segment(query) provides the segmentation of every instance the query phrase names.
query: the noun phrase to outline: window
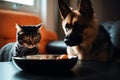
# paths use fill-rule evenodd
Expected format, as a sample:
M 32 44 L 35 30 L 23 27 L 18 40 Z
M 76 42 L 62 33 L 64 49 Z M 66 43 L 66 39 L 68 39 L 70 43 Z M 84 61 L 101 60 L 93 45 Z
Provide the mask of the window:
M 34 13 L 38 15 L 40 15 L 40 9 L 41 11 L 39 4 L 41 4 L 41 0 L 0 0 L 0 9 L 5 9 L 14 10 L 26 12 Z
M 16 3 L 28 5 L 34 5 L 34 0 L 3 0 L 6 1 L 12 2 Z

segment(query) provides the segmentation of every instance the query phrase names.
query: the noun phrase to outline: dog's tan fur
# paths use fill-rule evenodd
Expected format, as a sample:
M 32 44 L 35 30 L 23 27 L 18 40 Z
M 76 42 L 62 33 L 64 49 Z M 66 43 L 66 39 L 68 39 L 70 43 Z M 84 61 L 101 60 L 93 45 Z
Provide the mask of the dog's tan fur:
M 83 34 L 81 34 L 85 36 L 83 37 L 84 39 L 82 43 L 72 47 L 69 47 L 68 45 L 67 50 L 68 54 L 71 55 L 79 55 L 79 58 L 82 59 L 86 57 L 85 54 L 89 53 L 89 51 L 91 48 L 91 43 L 93 42 L 97 35 L 98 30 L 98 26 L 97 26 L 95 21 L 93 20 L 95 19 L 91 20 L 90 25 L 92 26 L 90 26 L 85 29 Z M 78 21 L 78 22 L 82 23 L 81 24 L 86 22 L 84 19 L 84 22 L 81 16 L 80 18 L 81 15 L 78 11 L 77 13 L 75 12 L 76 15 L 74 16 L 77 16 L 72 19 L 69 17 L 72 15 L 68 15 L 65 20 L 62 21 L 63 27 L 63 29 L 65 33 L 65 35 L 70 34 L 68 33 L 67 33 L 64 27 L 66 23 L 72 23 L 74 26 L 74 22 Z M 94 23 L 94 27 L 93 25 Z M 84 49 L 86 50 L 83 50 Z
M 99 52 L 96 54 L 97 53 L 90 54 L 90 50 L 92 49 L 92 44 L 96 39 L 98 35 L 99 26 L 98 25 L 94 16 L 94 13 L 91 13 L 90 16 L 83 16 L 80 11 L 80 7 L 84 7 L 84 5 L 86 9 L 87 8 L 86 5 L 90 5 L 90 3 L 91 5 L 90 0 L 81 0 L 81 4 L 78 9 L 79 10 L 72 10 L 71 8 L 67 7 L 67 4 L 62 0 L 58 0 L 59 9 L 61 14 L 62 20 L 62 26 L 66 36 L 69 35 L 73 32 L 74 32 L 72 28 L 67 31 L 66 30 L 65 26 L 67 25 L 65 24 L 69 24 L 73 26 L 72 27 L 76 27 L 72 25 L 74 25 L 75 22 L 77 22 L 82 25 L 87 24 L 88 24 L 86 28 L 84 30 L 82 34 L 78 34 L 83 36 L 83 40 L 82 43 L 78 44 L 74 46 L 67 46 L 67 52 L 69 56 L 77 55 L 80 58 L 78 59 L 93 60 L 100 60 L 105 61 L 107 57 L 106 50 L 104 48 L 96 52 Z M 91 7 L 91 8 L 93 7 L 89 6 L 87 7 Z M 84 2 L 85 1 L 87 2 Z M 67 9 L 64 9 L 65 8 Z

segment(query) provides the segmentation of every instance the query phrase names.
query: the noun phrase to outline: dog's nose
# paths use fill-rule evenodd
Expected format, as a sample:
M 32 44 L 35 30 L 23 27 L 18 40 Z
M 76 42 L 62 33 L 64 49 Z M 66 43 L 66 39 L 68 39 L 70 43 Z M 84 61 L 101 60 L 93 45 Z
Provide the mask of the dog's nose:
M 65 37 L 64 41 L 67 46 L 73 46 L 73 45 L 72 41 L 66 38 Z
M 83 41 L 82 37 L 75 35 L 73 36 L 65 36 L 64 41 L 67 46 L 74 46 L 79 44 Z
M 66 36 L 64 39 L 65 44 L 68 46 L 74 46 L 80 44 L 82 41 L 82 37 L 74 36 Z

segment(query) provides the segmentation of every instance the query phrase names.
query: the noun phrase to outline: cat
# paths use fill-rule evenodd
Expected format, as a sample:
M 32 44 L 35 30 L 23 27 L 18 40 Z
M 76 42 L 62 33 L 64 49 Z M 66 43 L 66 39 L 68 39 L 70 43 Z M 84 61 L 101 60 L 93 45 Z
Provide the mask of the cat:
M 38 45 L 41 39 L 41 35 L 39 29 L 40 31 L 40 26 L 41 28 L 42 24 L 36 25 L 20 25 L 16 24 L 16 30 L 17 28 L 16 37 L 16 41 L 12 43 L 12 42 L 7 44 L 0 49 L 0 62 L 7 61 L 11 61 L 13 56 L 21 57 L 23 56 L 30 55 L 34 55 L 39 53 Z

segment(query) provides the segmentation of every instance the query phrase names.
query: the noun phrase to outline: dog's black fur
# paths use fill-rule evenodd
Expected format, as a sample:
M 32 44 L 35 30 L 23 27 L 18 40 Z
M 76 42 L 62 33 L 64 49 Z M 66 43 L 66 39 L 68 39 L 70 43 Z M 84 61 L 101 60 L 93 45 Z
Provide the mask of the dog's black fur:
M 114 56 L 115 49 L 111 42 L 111 40 L 109 34 L 105 29 L 103 26 L 97 24 L 94 14 L 94 9 L 93 11 L 92 5 L 90 1 L 91 0 L 81 0 L 81 3 L 78 9 L 79 10 L 74 10 L 69 7 L 64 0 L 58 0 L 58 4 L 60 13 L 61 14 L 62 22 L 62 26 L 65 33 L 65 37 L 64 42 L 65 42 L 67 46 L 67 50 L 68 56 L 76 55 L 80 58 L 78 59 L 89 60 L 94 60 L 105 61 L 109 61 L 113 60 L 113 56 Z

